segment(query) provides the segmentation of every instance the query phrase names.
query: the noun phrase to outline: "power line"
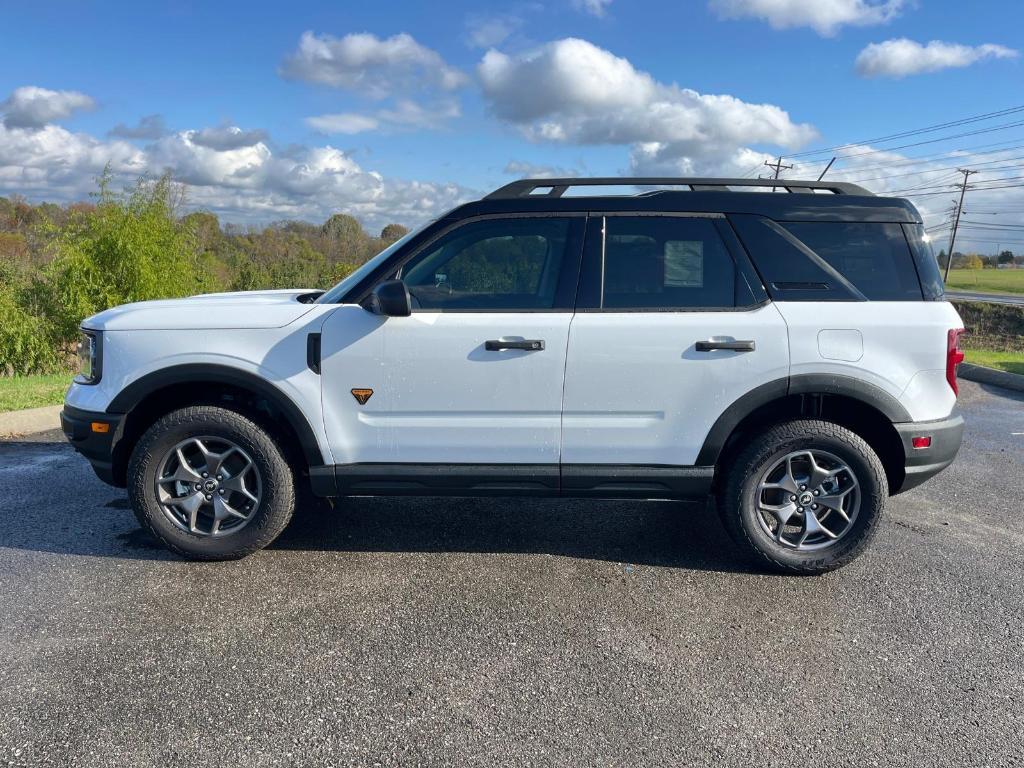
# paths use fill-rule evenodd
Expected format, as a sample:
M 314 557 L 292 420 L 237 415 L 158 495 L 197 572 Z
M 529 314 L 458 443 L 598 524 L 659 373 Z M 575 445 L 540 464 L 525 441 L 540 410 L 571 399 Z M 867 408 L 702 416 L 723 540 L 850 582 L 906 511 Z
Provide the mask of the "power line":
M 902 161 L 895 161 L 877 165 L 853 168 L 848 171 L 858 173 L 895 167 L 901 167 L 926 163 L 936 158 L 965 159 L 962 155 L 958 156 L 954 153 L 971 152 L 976 157 L 1019 149 L 1024 149 L 1024 144 L 1018 144 L 1014 146 L 1006 146 L 999 149 L 993 149 L 983 152 L 978 152 L 974 150 L 1020 142 L 1022 138 L 1018 137 L 1006 141 L 994 142 L 971 146 L 929 154 L 912 156 Z
M 844 178 L 844 180 L 857 183 L 860 182 L 880 180 L 935 173 L 955 169 L 957 165 L 951 165 L 947 166 L 940 166 L 932 169 L 911 171 L 897 174 L 864 178 Z M 1010 158 L 1003 158 L 971 164 L 975 166 L 985 166 L 995 163 L 1001 163 L 1016 160 L 1024 160 L 1024 155 Z M 986 168 L 986 172 L 1002 170 L 1012 170 L 1024 168 L 1024 165 L 1009 165 L 1007 166 L 999 166 L 991 168 Z
M 924 197 L 949 194 L 951 190 L 945 189 L 946 190 L 931 192 L 918 192 L 908 195 L 908 197 Z M 1024 184 L 1009 184 L 995 187 L 987 187 L 981 188 L 981 191 L 1014 188 L 1024 188 Z
M 949 128 L 1024 111 L 1024 104 L 992 112 L 982 114 L 921 128 L 845 144 L 816 150 L 810 150 L 792 155 L 793 158 L 824 154 L 860 145 L 887 141 Z
M 907 144 L 855 153 L 846 155 L 841 155 L 839 159 L 846 159 L 885 152 L 892 152 L 896 150 L 952 140 L 958 138 L 992 132 L 1009 128 L 1024 126 L 1024 120 L 1015 122 L 978 130 Z

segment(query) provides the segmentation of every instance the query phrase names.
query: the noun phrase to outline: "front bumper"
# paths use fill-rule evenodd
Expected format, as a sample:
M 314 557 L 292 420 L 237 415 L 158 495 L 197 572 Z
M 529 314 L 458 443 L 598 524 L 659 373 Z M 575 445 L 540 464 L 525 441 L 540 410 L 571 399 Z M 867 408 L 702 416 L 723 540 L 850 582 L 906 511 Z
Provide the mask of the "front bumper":
M 97 476 L 109 485 L 116 485 L 113 472 L 113 459 L 114 447 L 121 434 L 122 415 L 81 410 L 65 404 L 61 414 L 61 424 L 63 432 L 72 446 L 89 461 Z M 107 425 L 106 431 L 96 431 L 101 428 L 93 425 Z
M 894 492 L 899 493 L 920 485 L 944 469 L 952 463 L 960 449 L 964 427 L 964 419 L 958 412 L 954 411 L 948 418 L 934 421 L 893 424 L 902 440 L 905 457 L 905 475 L 902 485 Z M 912 437 L 931 437 L 931 445 L 925 448 L 913 448 Z

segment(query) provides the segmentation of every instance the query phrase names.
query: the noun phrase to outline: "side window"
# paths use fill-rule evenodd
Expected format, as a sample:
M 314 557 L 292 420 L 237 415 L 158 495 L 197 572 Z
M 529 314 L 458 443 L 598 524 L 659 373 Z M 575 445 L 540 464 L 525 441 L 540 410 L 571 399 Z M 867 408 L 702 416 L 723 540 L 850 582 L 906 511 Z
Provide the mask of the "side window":
M 402 267 L 401 276 L 411 295 L 414 308 L 448 310 L 532 310 L 571 307 L 562 297 L 566 292 L 562 282 L 565 257 L 576 245 L 578 223 L 569 218 L 506 218 L 472 222 L 456 228 L 428 246 Z
M 600 306 L 605 309 L 662 309 L 721 308 L 755 304 L 750 290 L 721 239 L 713 220 L 705 217 L 637 216 L 609 216 L 605 218 L 603 292 Z
M 855 301 L 861 298 L 829 264 L 778 223 L 761 216 L 749 214 L 730 214 L 729 219 L 760 274 L 773 299 L 780 301 Z
M 809 222 L 781 222 L 782 226 L 817 254 L 855 286 L 868 300 L 895 301 L 921 301 L 922 293 L 912 255 L 901 225 L 894 223 Z

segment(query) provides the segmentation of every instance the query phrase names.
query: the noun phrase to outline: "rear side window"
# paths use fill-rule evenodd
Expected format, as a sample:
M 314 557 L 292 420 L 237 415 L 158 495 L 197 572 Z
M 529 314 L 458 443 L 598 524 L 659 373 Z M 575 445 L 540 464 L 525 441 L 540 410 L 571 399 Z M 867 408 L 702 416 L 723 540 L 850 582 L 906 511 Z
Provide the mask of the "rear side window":
M 920 301 L 923 297 L 914 258 L 901 224 L 866 222 L 777 222 L 761 216 L 742 214 L 728 217 L 754 262 L 773 298 L 782 301 L 852 301 L 864 299 L 882 301 Z
M 605 222 L 600 307 L 606 310 L 626 309 L 679 310 L 699 308 L 723 308 L 755 304 L 751 292 L 724 244 L 712 219 L 699 217 L 641 216 L 607 216 Z
M 922 293 L 912 255 L 901 225 L 897 223 L 813 222 L 779 222 L 792 234 L 824 260 L 858 289 L 868 300 L 887 301 L 921 301 Z
M 762 216 L 747 214 L 732 214 L 729 218 L 755 265 L 772 298 L 779 301 L 857 301 L 863 298 L 850 282 L 787 230 L 775 222 Z

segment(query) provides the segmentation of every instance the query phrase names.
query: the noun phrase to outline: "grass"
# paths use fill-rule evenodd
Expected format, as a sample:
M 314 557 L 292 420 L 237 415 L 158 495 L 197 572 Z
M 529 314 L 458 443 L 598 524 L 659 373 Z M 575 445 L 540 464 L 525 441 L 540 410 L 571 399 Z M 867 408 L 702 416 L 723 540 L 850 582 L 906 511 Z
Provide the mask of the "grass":
M 0 377 L 0 412 L 18 410 L 60 404 L 71 382 L 72 375 L 68 373 L 62 374 L 6 377 Z
M 1024 375 L 1024 352 L 1010 352 L 985 349 L 977 349 L 967 348 L 965 352 L 966 362 L 1018 374 Z
M 958 289 L 986 293 L 1024 294 L 1024 269 L 952 269 L 949 274 L 949 278 L 946 284 L 949 289 Z

